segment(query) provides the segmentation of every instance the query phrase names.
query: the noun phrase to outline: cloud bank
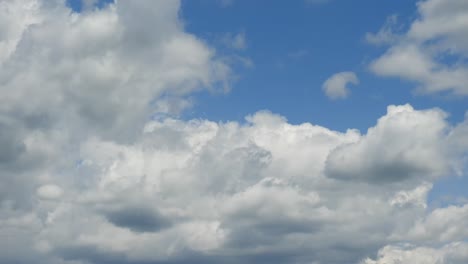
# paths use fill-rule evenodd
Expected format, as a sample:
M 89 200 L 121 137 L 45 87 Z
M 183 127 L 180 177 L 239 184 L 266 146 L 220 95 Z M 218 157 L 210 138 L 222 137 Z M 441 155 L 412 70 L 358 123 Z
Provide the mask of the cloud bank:
M 105 263 L 139 264 L 146 263 L 378 263 L 466 263 L 468 205 L 431 208 L 427 205 L 427 196 L 436 180 L 455 174 L 463 174 L 468 145 L 468 119 L 453 126 L 446 122 L 446 113 L 439 109 L 416 110 L 410 105 L 390 106 L 376 124 L 363 133 L 354 129 L 340 132 L 308 123 L 292 125 L 284 117 L 264 110 L 247 116 L 245 122 L 217 122 L 201 119 L 184 121 L 171 116 L 188 105 L 187 96 L 201 89 L 224 89 L 230 79 L 230 68 L 207 43 L 186 32 L 178 16 L 180 1 L 118 1 L 101 9 L 88 8 L 83 13 L 74 13 L 60 1 L 19 0 L 0 2 L 0 48 L 0 237 L 0 259 L 2 263 L 98 264 Z

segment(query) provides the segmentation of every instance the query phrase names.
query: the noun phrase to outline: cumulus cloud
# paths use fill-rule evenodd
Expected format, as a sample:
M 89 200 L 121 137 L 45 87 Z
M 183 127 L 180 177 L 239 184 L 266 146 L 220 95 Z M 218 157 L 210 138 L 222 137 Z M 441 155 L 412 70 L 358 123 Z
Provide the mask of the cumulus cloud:
M 462 263 L 466 258 L 464 247 L 467 205 L 428 208 L 426 197 L 436 179 L 460 172 L 468 148 L 467 121 L 451 126 L 446 121 L 446 113 L 439 109 L 416 110 L 409 105 L 389 106 L 386 114 L 364 133 L 354 129 L 340 132 L 309 123 L 292 124 L 284 117 L 264 110 L 247 116 L 245 122 L 216 122 L 201 119 L 183 120 L 169 116 L 191 105 L 188 95 L 198 90 L 223 88 L 230 80 L 230 68 L 208 44 L 185 31 L 178 16 L 180 1 L 118 1 L 103 8 L 74 13 L 60 1 L 1 1 L 2 37 L 0 73 L 0 236 L 8 238 L 0 241 L 0 263 L 94 264 L 109 263 L 358 263 L 411 262 L 419 252 L 427 252 L 449 263 Z M 407 254 L 408 258 L 399 260 L 394 252 Z
M 308 123 L 292 125 L 283 117 L 264 111 L 247 117 L 245 125 L 235 122 L 217 123 L 206 120 L 184 121 L 170 118 L 147 122 L 139 139 L 130 144 L 89 137 L 80 144 L 80 163 L 60 185 L 67 197 L 56 195 L 58 186 L 50 185 L 41 186 L 38 190 L 41 197 L 57 199 L 55 203 L 33 203 L 33 209 L 20 213 L 11 208 L 2 223 L 4 229 L 10 223 L 19 223 L 25 217 L 22 232 L 30 232 L 35 244 L 31 251 L 45 259 L 55 258 L 80 263 L 146 263 L 189 263 L 195 260 L 204 263 L 263 263 L 308 263 L 318 260 L 325 263 L 358 263 L 375 254 L 380 247 L 382 257 L 396 242 L 427 243 L 450 243 L 463 239 L 465 207 L 445 208 L 427 211 L 426 196 L 434 179 L 450 169 L 438 156 L 430 157 L 434 164 L 419 164 L 419 155 L 437 155 L 446 151 L 440 144 L 449 138 L 442 130 L 455 131 L 459 126 L 452 128 L 444 121 L 445 115 L 439 109 L 415 110 L 409 105 L 389 107 L 388 113 L 363 135 L 354 129 L 341 133 Z M 353 162 L 336 163 L 332 161 L 344 153 L 354 158 Z M 396 166 L 402 175 L 390 175 L 380 167 Z M 370 259 L 365 263 L 381 263 Z M 348 171 L 339 166 L 348 166 Z M 384 146 L 382 142 L 393 142 Z
M 102 136 L 117 138 L 124 140 L 132 136 L 128 128 L 140 126 L 155 109 L 151 103 L 162 94 L 183 95 L 203 87 L 220 87 L 226 84 L 229 68 L 221 61 L 215 59 L 213 50 L 195 37 L 184 32 L 177 14 L 180 5 L 178 1 L 158 1 L 154 3 L 129 3 L 121 1 L 98 10 L 81 13 L 73 13 L 60 2 L 44 2 L 31 0 L 2 2 L 7 16 L 2 15 L 2 19 L 13 18 L 1 24 L 11 25 L 12 29 L 3 29 L 12 35 L 2 42 L 8 48 L 2 54 L 2 90 L 1 107 L 3 112 L 16 112 L 28 117 L 34 114 L 45 118 L 60 119 L 65 116 L 68 123 L 76 124 L 76 128 L 85 127 Z M 22 8 L 29 19 L 13 17 L 8 10 Z M 28 22 L 31 26 L 15 23 L 15 19 Z M 30 104 L 24 104 L 23 98 L 28 98 Z M 135 20 L 135 14 L 141 19 Z
M 322 88 L 327 96 L 331 99 L 342 99 L 347 98 L 350 92 L 348 88 L 348 84 L 353 84 L 355 85 L 359 83 L 359 80 L 354 72 L 341 72 L 335 74 L 330 77 L 323 83 Z
M 396 20 L 392 19 L 376 34 L 366 34 L 367 40 L 374 43 L 386 43 L 391 45 L 386 52 L 370 64 L 370 69 L 378 75 L 384 76 L 397 77 L 415 82 L 419 85 L 417 91 L 421 93 L 437 93 L 446 91 L 458 95 L 468 95 L 468 89 L 466 85 L 468 78 L 468 67 L 465 62 L 468 54 L 468 35 L 466 30 L 468 26 L 468 6 L 465 0 L 456 0 L 442 1 L 436 0 L 418 1 L 418 18 L 412 22 L 406 33 L 395 32 L 391 29 L 395 27 Z M 448 57 L 455 58 L 455 62 L 451 63 L 452 59 Z
M 436 109 L 424 111 L 416 111 L 409 105 L 402 106 L 389 106 L 387 115 L 379 119 L 376 126 L 368 130 L 367 134 L 356 142 L 336 149 L 328 156 L 326 171 L 329 176 L 339 179 L 357 180 L 361 179 L 367 182 L 374 182 L 379 184 L 409 180 L 415 177 L 420 177 L 428 179 L 446 174 L 449 161 L 445 152 L 445 130 L 447 126 L 445 122 L 445 113 Z M 433 161 L 428 164 L 428 160 Z
M 396 264 L 403 263 L 426 264 L 457 264 L 466 263 L 468 260 L 468 253 L 467 255 L 468 245 L 465 243 L 452 243 L 440 248 L 422 247 L 417 247 L 413 245 L 388 246 L 380 250 L 378 256 L 378 260 L 373 260 L 369 259 L 363 262 L 363 264 Z

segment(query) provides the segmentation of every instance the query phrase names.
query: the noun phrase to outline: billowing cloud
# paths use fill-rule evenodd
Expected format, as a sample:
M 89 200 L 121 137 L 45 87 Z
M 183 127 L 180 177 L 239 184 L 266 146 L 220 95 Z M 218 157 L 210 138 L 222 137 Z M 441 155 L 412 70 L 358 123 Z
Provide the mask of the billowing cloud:
M 38 118 L 67 121 L 67 125 L 74 124 L 76 130 L 83 126 L 102 136 L 117 138 L 124 140 L 132 136 L 129 127 L 139 127 L 156 109 L 151 103 L 157 98 L 164 94 L 180 96 L 203 87 L 219 87 L 225 85 L 228 77 L 229 68 L 222 62 L 215 59 L 213 50 L 192 35 L 185 33 L 177 14 L 180 3 L 176 1 L 165 1 L 130 3 L 119 1 L 102 9 L 80 13 L 73 13 L 60 2 L 27 0 L 2 2 L 3 9 L 6 14 L 2 19 L 10 19 L 1 24 L 10 25 L 1 33 L 8 37 L 1 43 L 6 47 L 2 53 L 1 74 L 2 86 L 1 111 L 22 115 L 25 119 Z M 9 10 L 25 10 L 16 15 L 29 18 L 15 17 Z M 23 103 L 26 97 L 29 104 Z M 17 19 L 24 24 L 16 23 Z
M 223 89 L 230 79 L 230 68 L 208 44 L 185 31 L 178 15 L 179 1 L 119 1 L 99 9 L 86 9 L 81 13 L 74 13 L 60 1 L 30 1 L 1 1 L 2 36 L 0 76 L 0 237 L 9 238 L 0 242 L 0 263 L 100 264 L 105 263 L 354 263 L 417 262 L 425 251 L 448 263 L 463 263 L 466 259 L 465 251 L 467 205 L 432 208 L 427 205 L 427 197 L 436 179 L 454 174 L 462 175 L 468 147 L 467 120 L 452 126 L 446 120 L 447 114 L 439 109 L 416 110 L 409 105 L 389 106 L 386 114 L 364 133 L 352 128 L 343 133 L 309 123 L 292 124 L 284 117 L 264 110 L 247 116 L 244 122 L 216 122 L 202 119 L 182 120 L 168 114 L 177 113 L 190 105 L 188 95 L 200 89 Z M 408 257 L 398 259 L 400 252 Z
M 353 84 L 355 85 L 359 83 L 359 80 L 354 72 L 341 72 L 335 74 L 330 77 L 323 83 L 322 88 L 327 96 L 332 99 L 342 99 L 347 98 L 350 92 L 347 84 Z
M 447 145 L 444 141 L 446 137 L 445 132 L 447 125 L 444 120 L 445 113 L 436 109 L 424 111 L 416 111 L 409 105 L 402 106 L 389 106 L 387 115 L 379 119 L 376 126 L 368 130 L 367 134 L 357 142 L 335 149 L 328 157 L 326 169 L 329 176 L 339 179 L 357 180 L 361 179 L 367 182 L 374 182 L 380 184 L 387 182 L 396 182 L 417 177 L 422 177 L 428 179 L 446 174 L 449 162 L 445 149 Z M 426 160 L 431 160 L 430 164 Z
M 434 0 L 418 1 L 418 11 L 419 17 L 411 23 L 407 33 L 393 32 L 397 20 L 392 19 L 376 34 L 367 34 L 367 38 L 370 42 L 379 43 L 387 43 L 391 45 L 386 52 L 370 64 L 370 69 L 378 75 L 396 77 L 412 81 L 419 84 L 417 91 L 421 93 L 435 93 L 447 91 L 459 95 L 468 95 L 468 89 L 466 85 L 468 79 L 468 67 L 465 62 L 468 54 L 468 36 L 467 32 L 468 24 L 468 6 L 465 0 L 452 0 L 446 1 Z M 455 58 L 456 63 L 451 63 L 452 59 Z
M 377 260 L 368 259 L 362 263 L 364 264 L 396 264 L 403 263 L 426 264 L 457 264 L 466 263 L 468 260 L 468 245 L 465 243 L 451 243 L 440 248 L 422 247 L 416 247 L 416 246 L 407 244 L 399 246 L 388 246 L 380 250 L 378 256 Z
M 260 112 L 248 117 L 245 125 L 236 122 L 218 123 L 205 120 L 183 121 L 169 118 L 148 122 L 138 140 L 130 144 L 94 138 L 89 138 L 80 144 L 80 163 L 68 171 L 68 177 L 50 176 L 61 183 L 62 196 L 55 195 L 57 187 L 50 185 L 42 186 L 37 193 L 42 199 L 32 203 L 32 209 L 17 212 L 13 208 L 3 212 L 5 219 L 1 227 L 22 223 L 22 231 L 30 234 L 33 239 L 31 254 L 39 254 L 45 259 L 55 258 L 82 263 L 149 263 L 188 263 L 195 260 L 206 263 L 263 263 L 309 263 L 316 260 L 325 263 L 374 263 L 371 257 L 381 248 L 382 259 L 391 259 L 387 250 L 403 242 L 425 245 L 432 242 L 450 244 L 465 239 L 466 206 L 441 208 L 428 211 L 426 203 L 428 193 L 436 177 L 447 175 L 452 168 L 447 158 L 456 159 L 459 155 L 443 148 L 442 143 L 451 139 L 458 127 L 451 127 L 444 121 L 445 115 L 440 109 L 415 110 L 409 105 L 389 107 L 388 113 L 363 135 L 354 129 L 341 133 L 307 123 L 292 126 L 283 117 L 267 112 Z M 333 161 L 347 154 L 354 160 L 341 163 Z M 429 155 L 431 163 L 418 162 L 422 155 Z M 383 168 L 397 166 L 391 175 Z

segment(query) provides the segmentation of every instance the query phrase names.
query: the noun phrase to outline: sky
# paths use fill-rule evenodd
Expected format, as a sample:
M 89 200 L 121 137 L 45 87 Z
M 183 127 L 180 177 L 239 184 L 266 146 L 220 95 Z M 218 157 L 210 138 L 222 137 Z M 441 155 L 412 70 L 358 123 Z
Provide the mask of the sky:
M 468 264 L 468 2 L 464 0 L 376 1 L 315 0 L 138 0 L 0 0 L 0 263 L 41 264 L 184 264 L 188 263 L 305 264 Z

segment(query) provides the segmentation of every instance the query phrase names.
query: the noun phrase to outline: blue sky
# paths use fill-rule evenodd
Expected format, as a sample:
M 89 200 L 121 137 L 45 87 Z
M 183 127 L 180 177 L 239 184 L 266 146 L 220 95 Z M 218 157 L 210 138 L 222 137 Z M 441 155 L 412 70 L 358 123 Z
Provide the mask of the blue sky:
M 365 41 L 366 33 L 375 33 L 383 26 L 388 17 L 395 15 L 399 18 L 399 31 L 406 31 L 413 19 L 417 18 L 417 1 L 398 1 L 378 2 L 367 0 L 357 5 L 348 1 L 327 1 L 311 2 L 299 0 L 292 1 L 286 5 L 280 1 L 224 1 L 209 0 L 191 1 L 183 0 L 180 12 L 181 18 L 186 30 L 205 40 L 224 56 L 240 57 L 251 60 L 252 66 L 247 66 L 238 60 L 234 62 L 236 76 L 228 93 L 210 92 L 202 92 L 193 96 L 195 106 L 184 114 L 184 118 L 207 118 L 213 120 L 227 121 L 231 120 L 242 121 L 247 114 L 266 109 L 284 116 L 294 124 L 309 122 L 342 131 L 352 127 L 363 131 L 375 124 L 375 120 L 385 113 L 387 105 L 409 103 L 419 109 L 439 107 L 450 114 L 448 120 L 455 123 L 463 120 L 468 102 L 468 98 L 443 94 L 420 95 L 411 90 L 419 84 L 395 78 L 383 78 L 376 76 L 369 71 L 369 64 L 371 60 L 384 52 L 386 48 L 372 45 Z M 360 82 L 357 86 L 352 87 L 351 96 L 345 100 L 337 101 L 329 100 L 324 94 L 321 88 L 324 81 L 333 74 L 342 71 L 352 71 L 358 74 Z M 245 35 L 246 47 L 239 50 L 228 46 L 222 39 L 227 34 L 235 35 L 240 33 Z M 82 5 L 81 0 L 67 0 L 68 4 L 76 11 L 81 11 Z M 98 1 L 96 5 L 101 7 L 113 2 L 112 0 Z
M 408 23 L 416 16 L 416 1 L 394 1 L 378 2 L 369 0 L 357 5 L 349 1 L 331 1 L 327 3 L 313 4 L 302 1 L 291 1 L 286 5 L 280 1 L 234 1 L 228 6 L 223 6 L 217 1 L 184 1 L 181 13 L 187 29 L 210 42 L 222 51 L 224 47 L 216 41 L 227 33 L 245 32 L 247 47 L 241 51 L 225 51 L 249 58 L 253 61 L 254 67 L 246 69 L 240 66 L 238 70 L 239 80 L 232 85 L 232 90 L 228 94 L 215 96 L 206 93 L 196 96 L 196 107 L 190 117 L 202 116 L 210 119 L 221 120 L 242 120 L 247 114 L 264 109 L 286 116 L 291 123 L 310 122 L 339 130 L 344 130 L 351 127 L 364 130 L 375 124 L 375 120 L 386 112 L 386 105 L 410 103 L 417 108 L 439 107 L 451 113 L 450 121 L 457 122 L 463 119 L 468 101 L 464 98 L 439 95 L 415 96 L 412 90 L 417 84 L 395 78 L 379 78 L 369 72 L 368 63 L 378 55 L 384 52 L 385 48 L 372 46 L 364 40 L 367 32 L 377 32 L 385 22 L 387 17 L 395 14 L 401 17 L 402 27 L 408 27 Z M 351 96 L 345 100 L 339 101 L 328 100 L 321 90 L 322 83 L 331 75 L 343 71 L 353 71 L 357 73 L 361 83 L 352 88 Z
M 49 264 L 211 264 L 468 264 L 468 80 L 468 1 L 459 0 L 377 1 L 317 0 L 0 0 L 0 238 L 0 263 Z
M 188 118 L 198 117 L 225 121 L 232 120 L 243 121 L 244 117 L 253 112 L 266 109 L 284 116 L 293 124 L 309 122 L 341 131 L 351 128 L 356 128 L 363 132 L 375 124 L 376 120 L 385 113 L 387 105 L 409 103 L 419 109 L 438 107 L 449 113 L 448 120 L 454 124 L 462 121 L 467 110 L 468 98 L 444 94 L 421 95 L 413 92 L 416 83 L 395 78 L 382 78 L 371 73 L 368 65 L 371 60 L 384 52 L 385 48 L 373 46 L 364 40 L 367 32 L 376 33 L 390 15 L 398 15 L 402 30 L 406 30 L 411 22 L 417 15 L 416 1 L 379 1 L 365 0 L 358 3 L 350 1 L 329 1 L 325 3 L 309 3 L 299 0 L 291 1 L 286 5 L 281 1 L 234 1 L 226 7 L 219 1 L 185 1 L 182 6 L 182 17 L 187 30 L 214 44 L 222 52 L 247 57 L 253 61 L 254 66 L 250 67 L 237 66 L 238 80 L 232 84 L 232 90 L 226 94 L 215 94 L 207 92 L 195 95 L 195 107 L 187 114 Z M 347 99 L 338 101 L 330 100 L 325 96 L 321 88 L 323 82 L 331 75 L 341 71 L 353 71 L 359 76 L 360 84 L 351 87 L 351 95 Z M 430 201 L 436 201 L 443 196 L 466 197 L 467 179 L 451 178 L 441 180 L 434 188 L 429 197 Z M 231 50 L 218 41 L 225 34 L 230 32 L 235 33 L 244 32 L 246 39 L 246 49 L 239 51 Z

